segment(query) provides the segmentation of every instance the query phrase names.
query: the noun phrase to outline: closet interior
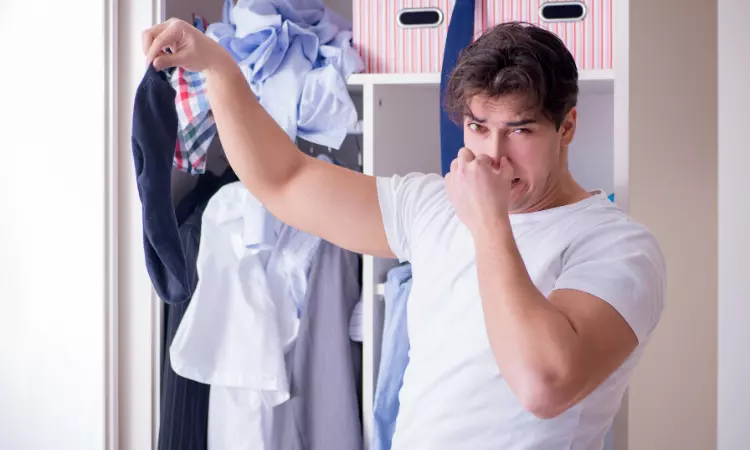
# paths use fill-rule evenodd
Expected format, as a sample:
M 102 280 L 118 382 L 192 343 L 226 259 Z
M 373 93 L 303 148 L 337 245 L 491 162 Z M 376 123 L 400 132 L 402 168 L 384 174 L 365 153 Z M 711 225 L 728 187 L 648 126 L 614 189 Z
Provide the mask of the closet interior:
M 343 165 L 370 175 L 383 176 L 413 172 L 440 172 L 439 94 L 440 74 L 436 72 L 412 73 L 357 73 L 349 77 L 347 84 L 359 116 L 358 125 L 351 130 L 340 149 L 331 149 L 301 140 L 297 142 L 301 151 L 332 156 Z M 615 101 L 615 69 L 587 69 L 580 71 L 578 110 L 578 125 L 570 153 L 570 166 L 575 177 L 588 190 L 600 189 L 611 195 L 615 192 L 614 121 Z M 389 270 L 397 265 L 398 261 L 362 256 L 362 312 L 363 316 L 362 377 L 361 383 L 362 397 L 363 442 L 367 449 L 372 430 L 373 401 L 380 358 L 380 344 L 383 333 L 384 303 L 384 281 Z M 163 0 L 163 19 L 175 17 L 191 22 L 195 13 L 210 23 L 220 20 L 224 0 Z M 175 203 L 191 188 L 192 178 L 174 169 L 173 183 Z M 351 22 L 355 19 L 352 0 L 325 0 L 326 5 Z M 214 162 L 209 161 L 209 171 L 213 165 L 220 171 L 225 165 L 217 138 L 209 153 Z M 522 13 L 520 19 L 534 19 L 537 9 L 533 8 Z M 601 0 L 584 3 L 604 5 Z M 418 3 L 405 0 L 404 4 Z

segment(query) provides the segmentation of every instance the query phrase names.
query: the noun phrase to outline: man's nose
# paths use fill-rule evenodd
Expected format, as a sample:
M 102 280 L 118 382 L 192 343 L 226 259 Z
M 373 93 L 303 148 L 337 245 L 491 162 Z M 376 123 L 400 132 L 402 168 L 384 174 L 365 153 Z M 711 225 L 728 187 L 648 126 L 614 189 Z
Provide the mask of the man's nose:
M 507 147 L 502 137 L 495 136 L 492 140 L 492 144 L 489 146 L 487 155 L 489 156 L 498 163 L 502 157 L 507 157 Z

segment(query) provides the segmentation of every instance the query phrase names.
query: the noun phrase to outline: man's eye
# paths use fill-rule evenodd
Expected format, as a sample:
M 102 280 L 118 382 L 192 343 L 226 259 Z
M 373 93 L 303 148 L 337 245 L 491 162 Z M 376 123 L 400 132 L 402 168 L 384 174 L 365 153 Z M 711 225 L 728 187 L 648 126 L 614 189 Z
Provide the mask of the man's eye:
M 528 134 L 532 133 L 530 132 L 532 131 L 526 128 L 516 128 L 518 129 L 513 129 L 511 133 L 521 135 Z
M 485 129 L 486 128 L 481 125 L 476 123 L 471 123 L 468 125 L 471 130 L 477 132 L 483 132 Z

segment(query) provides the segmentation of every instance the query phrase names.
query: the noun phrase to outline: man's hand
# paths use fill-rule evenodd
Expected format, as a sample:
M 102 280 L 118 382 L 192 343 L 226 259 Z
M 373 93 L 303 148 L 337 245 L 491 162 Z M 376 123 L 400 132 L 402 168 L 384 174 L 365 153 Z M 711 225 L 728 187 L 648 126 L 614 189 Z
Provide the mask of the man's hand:
M 446 176 L 446 190 L 459 218 L 475 236 L 486 227 L 494 227 L 499 221 L 504 222 L 508 220 L 508 212 L 513 176 L 513 170 L 506 157 L 497 163 L 484 154 L 477 157 L 467 148 L 462 148 L 459 152 L 457 158 L 452 162 L 450 172 Z
M 162 70 L 166 68 L 179 66 L 191 72 L 202 72 L 226 64 L 233 64 L 231 57 L 218 43 L 202 33 L 200 30 L 181 20 L 171 19 L 163 23 L 157 25 L 143 33 L 143 50 L 148 62 L 153 64 L 155 70 Z M 168 48 L 171 53 L 164 52 Z

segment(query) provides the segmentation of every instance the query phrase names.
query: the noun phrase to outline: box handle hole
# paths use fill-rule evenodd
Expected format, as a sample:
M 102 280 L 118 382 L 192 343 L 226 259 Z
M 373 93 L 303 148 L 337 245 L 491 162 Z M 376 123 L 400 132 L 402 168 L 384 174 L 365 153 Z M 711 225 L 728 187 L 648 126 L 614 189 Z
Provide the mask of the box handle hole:
M 398 25 L 404 28 L 421 28 L 438 27 L 443 23 L 444 15 L 442 11 L 438 8 L 410 8 L 399 11 L 397 17 Z
M 583 20 L 586 15 L 586 7 L 583 1 L 555 2 L 542 3 L 539 13 L 541 20 L 547 22 L 574 22 Z

